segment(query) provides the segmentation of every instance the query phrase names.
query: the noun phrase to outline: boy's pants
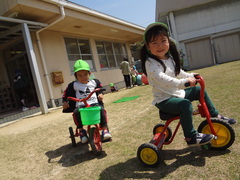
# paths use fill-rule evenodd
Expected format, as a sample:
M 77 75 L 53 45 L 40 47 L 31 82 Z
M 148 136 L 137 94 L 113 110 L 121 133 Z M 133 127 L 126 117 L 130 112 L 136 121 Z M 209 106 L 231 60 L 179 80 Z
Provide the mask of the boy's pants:
M 156 106 L 164 112 L 178 115 L 180 116 L 180 120 L 181 124 L 184 134 L 185 138 L 190 138 L 195 134 L 198 132 L 193 128 L 192 117 L 193 109 L 191 101 L 198 100 L 200 99 L 200 88 L 201 87 L 197 86 L 196 87 L 192 87 L 188 88 L 185 89 L 186 94 L 184 99 L 182 98 L 172 97 L 162 102 L 156 104 Z M 218 112 L 214 106 L 206 91 L 204 93 L 204 98 L 209 111 L 212 117 L 216 117 L 218 114 Z

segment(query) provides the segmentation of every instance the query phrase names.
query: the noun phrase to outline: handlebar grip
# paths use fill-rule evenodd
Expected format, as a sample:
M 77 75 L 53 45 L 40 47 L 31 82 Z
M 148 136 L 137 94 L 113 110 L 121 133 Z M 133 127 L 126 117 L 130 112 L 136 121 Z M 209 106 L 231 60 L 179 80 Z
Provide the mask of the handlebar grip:
M 194 78 L 196 79 L 200 79 L 200 74 L 194 74 Z M 190 83 L 188 82 L 184 84 L 186 86 L 184 87 L 189 87 L 190 85 Z M 195 84 L 199 83 L 198 82 L 197 80 Z
M 104 88 L 100 88 L 100 91 L 106 91 L 106 89 Z
M 73 101 L 80 102 L 81 100 L 74 97 L 67 97 L 67 100 Z
M 199 79 L 200 78 L 200 74 L 194 74 L 195 79 Z
M 190 83 L 188 82 L 184 84 L 185 87 L 189 87 L 190 85 Z

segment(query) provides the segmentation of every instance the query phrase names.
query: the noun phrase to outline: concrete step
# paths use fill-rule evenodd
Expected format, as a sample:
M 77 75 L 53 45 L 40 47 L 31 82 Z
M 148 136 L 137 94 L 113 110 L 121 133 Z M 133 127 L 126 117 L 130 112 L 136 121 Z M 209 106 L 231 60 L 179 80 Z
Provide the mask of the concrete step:
M 41 111 L 40 107 L 39 107 L 25 111 L 18 111 L 7 114 L 4 114 L 6 115 L 0 117 L 0 124 L 6 123 L 9 122 L 23 118 L 39 112 L 41 112 Z

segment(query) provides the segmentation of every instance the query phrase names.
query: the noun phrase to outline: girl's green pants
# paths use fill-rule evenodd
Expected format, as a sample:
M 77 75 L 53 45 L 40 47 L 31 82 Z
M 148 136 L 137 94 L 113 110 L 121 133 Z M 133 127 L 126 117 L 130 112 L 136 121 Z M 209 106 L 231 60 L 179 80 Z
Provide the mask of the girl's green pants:
M 180 120 L 181 124 L 184 134 L 185 138 L 190 138 L 195 134 L 198 132 L 193 128 L 192 117 L 193 109 L 191 101 L 198 100 L 200 99 L 200 88 L 201 87 L 198 86 L 194 87 L 186 88 L 185 91 L 186 93 L 185 98 L 182 98 L 172 97 L 162 102 L 156 104 L 156 106 L 164 112 L 178 115 L 180 116 Z M 212 117 L 216 117 L 218 114 L 218 112 L 213 104 L 206 91 L 204 93 L 204 98 L 209 111 Z

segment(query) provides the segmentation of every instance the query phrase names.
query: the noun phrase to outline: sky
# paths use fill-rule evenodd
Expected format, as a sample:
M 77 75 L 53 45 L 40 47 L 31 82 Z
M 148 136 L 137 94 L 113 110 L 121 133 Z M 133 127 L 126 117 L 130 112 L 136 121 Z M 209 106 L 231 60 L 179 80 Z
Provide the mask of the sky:
M 149 24 L 153 22 L 155 22 L 155 12 L 156 0 L 68 0 L 75 3 L 92 9 L 101 12 L 115 17 L 132 23 L 140 26 L 145 27 Z

